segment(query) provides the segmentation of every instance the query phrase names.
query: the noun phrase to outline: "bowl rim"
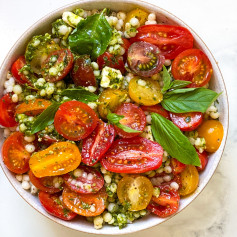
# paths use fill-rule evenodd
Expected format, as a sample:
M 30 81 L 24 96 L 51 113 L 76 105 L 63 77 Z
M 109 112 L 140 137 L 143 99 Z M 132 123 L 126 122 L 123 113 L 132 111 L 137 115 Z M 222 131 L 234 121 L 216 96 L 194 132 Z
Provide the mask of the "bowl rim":
M 206 44 L 198 34 L 191 27 L 178 17 L 172 13 L 154 4 L 141 0 L 120 0 L 120 2 L 128 3 L 140 6 L 145 5 L 151 7 L 153 7 L 156 12 L 158 10 L 170 16 L 175 20 L 176 23 L 182 23 L 185 27 L 189 29 L 195 34 L 195 38 L 197 38 L 210 54 L 215 63 L 216 68 L 217 67 L 219 75 L 218 80 L 220 80 L 222 84 L 224 89 L 224 93 L 227 107 L 226 110 L 226 128 L 222 142 L 222 149 L 219 155 L 218 163 L 216 165 L 210 177 L 200 191 L 196 194 L 191 194 L 190 196 L 194 195 L 194 198 L 185 206 L 180 210 L 179 210 L 174 214 L 166 218 L 164 218 L 162 222 L 158 223 L 154 223 L 147 227 L 136 230 L 130 231 L 120 231 L 123 233 L 111 233 L 103 232 L 103 229 L 99 230 L 95 230 L 93 226 L 92 228 L 96 231 L 89 230 L 89 231 L 82 230 L 78 230 L 66 225 L 66 222 L 60 222 L 60 219 L 58 219 L 53 216 L 44 214 L 32 204 L 29 202 L 13 183 L 0 162 L 0 166 L 8 180 L 19 195 L 32 207 L 38 212 L 53 222 L 68 228 L 75 231 L 78 231 L 89 234 L 106 235 L 117 235 L 117 234 L 121 235 L 134 233 L 139 231 L 143 231 L 159 225 L 167 221 L 182 211 L 190 205 L 202 192 L 213 177 L 216 170 L 219 165 L 224 152 L 227 140 L 229 128 L 229 101 L 226 87 L 224 79 L 217 61 L 211 51 Z M 48 18 L 53 14 L 55 14 L 68 8 L 72 8 L 84 3 L 94 2 L 98 0 L 81 0 L 79 1 L 73 2 L 62 6 L 48 13 L 35 22 L 23 32 L 19 38 L 15 42 L 6 55 L 0 66 L 0 76 L 2 73 L 3 67 L 9 59 L 9 55 L 14 51 L 15 47 L 26 35 L 32 31 L 35 31 L 35 25 L 38 25 Z M 99 0 L 99 2 L 117 2 L 117 0 Z

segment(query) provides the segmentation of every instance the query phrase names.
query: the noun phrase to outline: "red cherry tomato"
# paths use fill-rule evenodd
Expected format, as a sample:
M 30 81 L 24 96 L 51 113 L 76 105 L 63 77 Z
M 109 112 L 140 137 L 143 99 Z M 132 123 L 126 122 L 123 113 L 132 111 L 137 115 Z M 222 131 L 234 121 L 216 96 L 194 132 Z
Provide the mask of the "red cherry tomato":
M 208 162 L 208 156 L 207 152 L 203 151 L 201 154 L 198 150 L 197 153 L 199 157 L 201 164 L 199 167 L 196 167 L 199 172 L 204 170 Z
M 29 143 L 24 140 L 24 134 L 20 132 L 16 132 L 12 134 L 4 141 L 2 149 L 2 153 L 3 161 L 7 168 L 11 171 L 15 173 L 20 174 L 27 172 L 29 169 L 29 160 L 31 156 L 31 153 L 27 152 L 25 148 L 25 146 Z
M 193 37 L 191 33 L 190 33 L 188 29 L 179 26 L 167 25 L 161 25 L 155 24 L 157 25 L 146 25 L 142 26 L 137 29 L 138 32 L 135 37 L 130 39 L 130 42 L 141 41 L 145 41 L 155 45 L 158 46 L 162 54 L 163 55 L 164 55 L 166 59 L 173 59 L 180 53 L 187 49 L 189 49 L 193 47 Z
M 200 112 L 179 113 L 174 113 L 170 112 L 170 117 L 172 121 L 180 130 L 185 131 L 192 131 L 194 130 L 202 123 L 203 119 L 203 114 Z
M 0 125 L 1 125 L 5 127 L 13 127 L 17 125 L 18 124 L 15 120 L 15 114 L 17 103 L 13 103 L 11 98 L 10 94 L 5 94 L 0 100 Z
M 186 165 L 177 160 L 178 159 L 172 158 L 171 161 L 172 173 L 175 175 L 180 174 L 186 167 Z
M 56 142 L 59 142 L 59 140 L 55 137 L 50 134 L 46 134 L 44 135 L 43 135 L 42 139 L 42 143 L 46 145 L 51 145 Z
M 68 221 L 71 220 L 77 216 L 77 214 L 67 209 L 60 199 L 60 194 L 51 194 L 41 191 L 40 191 L 38 196 L 41 203 L 44 208 L 48 213 L 61 219 L 64 220 Z
M 105 123 L 104 122 L 100 120 L 96 128 L 88 137 L 83 140 L 82 145 L 82 153 L 81 151 L 82 158 L 82 162 L 86 164 L 87 165 L 91 166 L 95 165 L 98 161 L 102 159 L 103 156 L 112 144 L 114 140 L 115 134 L 115 130 L 113 126 L 113 125 Z
M 120 139 L 115 141 L 104 157 L 101 161 L 102 166 L 107 170 L 112 172 L 121 173 L 141 173 L 156 169 L 160 167 L 162 163 L 163 150 L 161 146 L 157 143 L 141 137 L 133 137 L 135 138 Z
M 128 50 L 128 55 L 127 59 L 128 65 L 133 72 L 140 76 L 145 77 L 149 77 L 157 73 L 161 70 L 165 60 L 164 56 L 160 54 L 160 51 L 158 47 L 152 44 L 145 42 L 139 41 L 141 42 L 136 42 L 131 45 Z
M 115 112 L 116 114 L 124 116 L 120 121 L 121 124 L 138 131 L 142 131 L 141 132 L 145 129 L 146 123 L 146 117 L 144 113 L 141 108 L 140 109 L 137 105 L 130 103 L 125 103 L 120 106 L 120 108 L 119 106 Z M 123 138 L 129 138 L 134 137 L 139 135 L 141 133 L 129 133 L 115 126 L 115 129 L 118 135 Z
M 63 49 L 59 50 L 52 52 L 42 64 L 41 69 L 42 74 L 45 80 L 49 81 L 50 82 L 54 82 L 62 80 L 65 76 L 69 73 L 73 66 L 73 55 L 69 49 Z
M 160 104 L 156 104 L 158 105 L 148 106 L 141 106 L 141 109 L 144 111 L 157 113 L 170 120 L 169 112 L 163 108 Z
M 213 72 L 212 66 L 208 58 L 201 50 L 197 49 L 190 49 L 184 51 L 177 56 L 174 60 L 172 65 L 172 69 L 171 71 L 173 75 L 176 80 L 181 80 L 190 81 L 193 82 L 187 86 L 190 87 L 201 87 L 206 85 L 209 81 Z
M 120 70 L 122 74 L 124 74 L 126 70 L 124 65 L 123 58 L 122 56 L 116 56 L 112 54 L 108 53 L 110 52 L 105 52 L 105 53 L 101 55 L 97 58 L 97 62 L 101 70 L 106 66 L 116 69 Z
M 54 125 L 57 132 L 63 136 L 64 138 L 75 141 L 86 138 L 95 128 L 97 126 L 98 118 L 95 112 L 89 106 L 84 103 L 77 101 L 70 101 L 63 103 L 59 108 L 55 115 L 54 121 Z
M 73 68 L 71 72 L 71 76 L 75 85 L 78 86 L 82 86 L 86 87 L 91 86 L 96 86 L 96 80 L 94 75 L 93 68 L 91 65 L 91 61 L 89 56 L 88 55 L 84 55 L 79 57 L 75 60 Z
M 177 191 L 173 189 L 168 185 L 161 185 L 159 186 L 160 190 L 160 196 L 157 198 L 153 196 L 152 199 L 152 200 L 148 206 L 147 209 L 148 210 L 160 217 L 163 218 L 167 217 L 177 212 L 179 205 L 180 197 L 178 191 Z
M 66 173 L 63 177 L 67 186 L 73 191 L 77 193 L 85 193 L 83 194 L 95 193 L 99 191 L 104 185 L 104 179 L 100 172 L 95 169 L 91 167 L 84 166 L 80 165 L 76 170 L 78 173 L 78 177 L 75 177 L 74 172 Z
M 35 187 L 44 192 L 46 192 L 52 194 L 57 193 L 61 191 L 63 187 L 57 188 L 55 187 L 53 181 L 57 176 L 50 176 L 46 177 L 38 178 L 34 175 L 32 171 L 29 172 L 29 177 L 31 182 Z

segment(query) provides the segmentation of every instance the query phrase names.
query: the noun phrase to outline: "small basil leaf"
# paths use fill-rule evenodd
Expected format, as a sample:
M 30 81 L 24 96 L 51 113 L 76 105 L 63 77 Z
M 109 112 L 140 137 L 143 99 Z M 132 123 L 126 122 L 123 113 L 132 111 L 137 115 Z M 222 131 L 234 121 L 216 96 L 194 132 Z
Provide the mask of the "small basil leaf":
M 204 113 L 207 109 L 217 98 L 220 94 L 219 94 L 214 91 L 208 89 L 202 88 L 187 88 L 185 89 L 179 89 L 171 91 L 165 94 L 164 95 L 163 101 L 161 103 L 164 109 L 165 109 L 171 112 L 177 113 L 196 112 L 200 112 Z
M 52 104 L 39 115 L 34 122 L 31 129 L 31 134 L 34 134 L 38 132 L 48 126 L 52 124 L 53 124 L 54 120 L 55 113 L 56 113 L 58 109 L 61 104 L 62 103 L 57 103 L 55 102 Z
M 152 116 L 152 122 L 151 127 L 153 135 L 156 141 L 174 158 L 185 164 L 189 164 L 197 166 L 200 166 L 200 160 L 195 149 L 191 144 L 188 138 L 181 132 L 179 128 L 172 123 L 172 122 L 160 115 L 155 113 L 152 113 L 151 118 Z
M 163 72 L 162 76 L 164 85 L 161 91 L 163 93 L 165 93 L 169 88 L 170 90 L 170 88 L 172 84 L 172 80 L 170 75 L 165 66 L 163 64 L 163 69 L 162 74 Z
M 171 87 L 168 89 L 177 89 L 185 87 L 190 84 L 192 83 L 189 81 L 178 80 L 174 80 L 172 83 Z

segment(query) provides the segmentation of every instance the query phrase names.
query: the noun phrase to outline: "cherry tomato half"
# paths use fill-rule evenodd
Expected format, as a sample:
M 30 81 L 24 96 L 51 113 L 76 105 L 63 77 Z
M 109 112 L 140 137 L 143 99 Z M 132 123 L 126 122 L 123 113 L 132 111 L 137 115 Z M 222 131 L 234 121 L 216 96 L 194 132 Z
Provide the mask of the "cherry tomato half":
M 208 162 L 208 156 L 207 152 L 203 151 L 201 154 L 198 150 L 197 153 L 199 157 L 201 165 L 197 167 L 196 167 L 199 172 L 203 171 L 205 168 Z
M 68 188 L 77 193 L 85 193 L 83 194 L 95 193 L 99 191 L 104 185 L 104 179 L 100 172 L 95 169 L 91 167 L 83 166 L 79 166 L 76 170 L 76 172 L 71 172 L 64 175 L 63 177 Z M 74 175 L 76 174 L 77 176 Z
M 180 53 L 187 49 L 189 49 L 193 47 L 193 37 L 189 30 L 185 28 L 180 26 L 166 25 L 160 25 L 156 24 L 154 25 L 146 25 L 142 26 L 137 29 L 138 32 L 135 37 L 130 39 L 130 42 L 140 41 L 144 41 L 155 45 L 159 48 L 162 54 L 163 55 L 164 55 L 166 59 L 173 59 Z
M 71 220 L 77 216 L 77 214 L 67 209 L 60 199 L 60 194 L 51 194 L 41 191 L 40 191 L 38 196 L 41 203 L 44 208 L 48 213 L 61 219 L 64 220 L 68 221 Z
M 81 152 L 82 158 L 82 162 L 86 164 L 87 165 L 92 166 L 96 164 L 103 156 L 113 143 L 115 135 L 115 130 L 113 126 L 113 125 L 105 123 L 104 122 L 100 120 L 96 128 L 87 138 L 83 139 L 82 146 L 82 154 Z
M 60 49 L 62 50 L 58 50 L 51 53 L 43 63 L 41 67 L 42 70 L 41 71 L 44 78 L 46 80 L 50 82 L 55 82 L 61 80 L 69 73 L 73 66 L 73 55 L 69 49 Z
M 177 160 L 178 159 L 172 158 L 171 161 L 172 173 L 175 175 L 180 174 L 186 167 L 186 165 Z
M 107 194 L 104 188 L 103 188 L 98 192 L 94 194 L 81 194 L 74 192 L 67 188 L 66 187 L 63 191 L 63 201 L 67 208 L 76 213 L 82 216 L 89 216 L 87 217 L 100 215 L 105 209 L 106 208 L 105 203 L 107 198 Z
M 170 112 L 170 117 L 173 123 L 182 131 L 192 131 L 194 130 L 202 123 L 203 119 L 203 114 L 200 112 L 179 113 L 174 113 Z
M 173 75 L 173 77 L 177 80 L 181 80 L 190 81 L 193 82 L 187 86 L 190 87 L 201 87 L 206 85 L 209 81 L 211 77 L 213 71 L 212 66 L 208 58 L 201 50 L 197 49 L 188 49 L 179 54 L 174 60 L 172 65 L 172 69 L 171 71 Z
M 133 10 L 129 12 L 128 11 L 125 21 L 125 25 L 128 21 L 129 23 L 132 18 L 137 18 L 139 20 L 139 24 L 142 25 L 146 22 L 148 15 L 149 14 L 145 11 L 139 8 L 137 8 Z
M 62 135 L 64 138 L 75 141 L 86 138 L 95 128 L 97 126 L 98 118 L 96 114 L 87 104 L 77 101 L 70 101 L 63 103 L 59 108 L 55 115 L 54 122 L 55 129 L 56 129 L 58 133 Z
M 155 104 L 157 105 L 149 106 L 141 106 L 141 109 L 144 111 L 157 113 L 170 120 L 169 112 L 163 108 L 160 104 Z
M 158 47 L 152 44 L 145 42 L 142 41 L 138 42 L 132 43 L 128 50 L 128 54 L 127 59 L 128 65 L 133 72 L 138 75 L 144 77 L 149 77 L 157 73 L 161 70 L 165 60 L 164 56 L 160 54 L 160 51 Z
M 123 45 L 122 46 L 125 50 L 125 52 L 123 56 L 124 62 L 126 62 L 127 58 L 127 56 L 128 50 L 131 44 L 129 40 L 125 38 L 122 38 L 123 42 Z
M 102 166 L 107 170 L 112 172 L 121 173 L 141 173 L 156 169 L 160 167 L 162 163 L 163 150 L 161 146 L 157 143 L 141 137 L 133 137 L 135 138 L 120 139 L 116 140 L 110 148 L 103 159 L 101 161 Z
M 17 103 L 14 103 L 11 98 L 10 93 L 6 94 L 0 99 L 0 125 L 4 126 L 5 127 L 13 127 L 17 125 L 18 124 L 15 120 L 15 114 Z

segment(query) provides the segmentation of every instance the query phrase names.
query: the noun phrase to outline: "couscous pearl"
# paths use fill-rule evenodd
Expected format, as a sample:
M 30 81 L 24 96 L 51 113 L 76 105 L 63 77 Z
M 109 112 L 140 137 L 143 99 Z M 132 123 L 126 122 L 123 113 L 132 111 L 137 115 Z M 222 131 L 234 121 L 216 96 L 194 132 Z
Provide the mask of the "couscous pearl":
M 29 190 L 30 188 L 30 183 L 27 181 L 23 181 L 22 184 L 22 188 L 26 190 Z
M 137 18 L 133 17 L 132 19 L 131 17 L 130 24 L 135 27 L 138 26 L 139 26 L 139 20 Z
M 97 88 L 93 86 L 89 86 L 87 87 L 89 92 L 93 92 L 92 93 L 96 91 Z
M 92 62 L 91 65 L 92 66 L 94 70 L 98 70 L 99 69 L 99 65 L 95 62 Z
M 171 60 L 170 59 L 166 59 L 164 63 L 165 66 L 170 66 L 171 64 Z
M 75 177 L 79 177 L 82 176 L 83 171 L 80 169 L 76 169 L 76 171 L 75 169 L 73 173 Z
M 31 144 L 27 144 L 25 147 L 26 151 L 30 153 L 33 153 L 35 150 L 35 146 Z
M 108 211 L 111 212 L 115 211 L 116 209 L 116 204 L 114 203 L 109 203 L 108 207 Z
M 30 181 L 29 175 L 28 174 L 24 174 L 23 176 L 22 174 L 22 180 L 25 181 Z
M 157 22 L 155 21 L 147 21 L 146 20 L 145 25 L 157 24 Z
M 15 103 L 19 102 L 18 101 L 18 95 L 17 94 L 13 94 L 12 97 L 12 101 Z
M 151 124 L 151 119 L 152 121 L 151 115 L 147 115 L 146 118 L 146 122 L 149 124 Z
M 109 182 L 110 184 L 112 180 L 110 176 L 109 175 L 105 175 L 104 178 L 105 182 L 109 184 Z
M 42 96 L 42 97 L 46 95 L 46 90 L 44 89 L 43 88 L 40 92 L 40 96 Z
M 6 93 L 7 91 L 8 93 L 13 91 L 13 86 L 9 85 L 6 89 Z
M 87 177 L 88 180 L 92 180 L 94 176 L 92 173 L 89 173 Z
M 170 187 L 176 190 L 180 189 L 179 188 L 179 186 L 177 182 L 171 182 Z
M 31 135 L 33 136 L 25 136 L 24 139 L 25 141 L 29 142 L 29 143 L 34 141 L 35 139 L 35 135 Z
M 120 19 L 125 20 L 126 16 L 127 15 L 123 12 L 118 12 L 117 15 L 118 19 Z
M 125 22 L 121 19 L 119 19 L 117 24 L 118 24 L 122 27 L 124 23 Z
M 121 30 L 122 27 L 118 22 L 115 27 L 117 31 Z
M 54 184 L 55 189 L 56 188 L 59 188 L 60 187 L 60 183 L 58 182 Z
M 103 174 L 107 173 L 107 171 L 104 167 L 100 167 L 102 168 L 100 169 Z
M 97 108 L 97 104 L 94 102 L 89 102 L 88 105 L 91 109 L 96 109 Z
M 109 213 L 105 213 L 103 216 L 104 221 L 106 222 L 110 222 L 112 219 L 112 215 L 108 212 Z
M 113 17 L 112 20 L 113 25 L 116 25 L 118 22 L 118 18 L 117 17 Z
M 166 164 L 165 162 L 165 166 L 169 166 L 170 164 L 170 159 L 167 159 Z
M 68 32 L 68 27 L 65 25 L 61 25 L 61 27 L 60 25 L 58 29 L 59 31 L 58 30 L 59 34 L 64 35 L 66 35 Z
M 148 21 L 152 21 L 156 20 L 156 15 L 154 13 L 150 13 L 148 16 Z
M 76 184 L 76 180 L 74 178 L 71 182 L 72 185 L 75 185 Z
M 18 95 L 22 93 L 22 89 L 20 85 L 15 85 L 13 88 L 13 92 Z
M 163 177 L 163 179 L 165 182 L 169 182 L 171 180 L 171 176 L 169 175 L 167 175 Z
M 15 84 L 15 80 L 12 76 L 8 81 L 10 85 L 14 86 Z
M 172 172 L 172 168 L 169 166 L 165 166 L 164 168 L 164 172 L 167 173 L 171 173 Z
M 87 178 L 87 173 L 85 172 L 83 172 L 82 175 L 83 178 Z
M 15 176 L 18 181 L 21 182 L 23 178 L 23 175 L 21 174 L 19 174 Z
M 124 55 L 125 54 L 125 50 L 122 46 L 119 53 L 120 55 Z
M 95 229 L 99 229 L 102 228 L 103 220 L 104 219 L 100 216 L 98 216 L 94 218 L 94 225 Z
M 94 205 L 93 204 L 90 208 L 91 213 L 92 212 L 96 212 L 94 211 L 96 210 Z
M 158 173 L 162 173 L 164 170 L 162 167 L 158 169 L 157 172 Z
M 31 187 L 31 194 L 35 194 L 39 191 L 38 190 L 33 184 Z
M 5 128 L 4 131 L 4 137 L 8 137 L 10 134 L 10 130 L 7 128 Z

